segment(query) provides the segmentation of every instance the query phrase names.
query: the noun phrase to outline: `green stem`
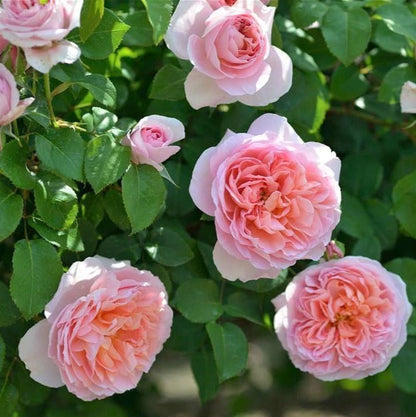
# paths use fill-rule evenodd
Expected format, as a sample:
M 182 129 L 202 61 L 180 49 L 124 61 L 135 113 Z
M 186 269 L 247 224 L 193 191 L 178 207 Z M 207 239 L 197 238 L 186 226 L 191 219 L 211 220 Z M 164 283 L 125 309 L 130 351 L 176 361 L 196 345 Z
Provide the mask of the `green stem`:
M 44 86 L 48 109 L 50 114 L 51 122 L 52 126 L 56 128 L 58 126 L 53 109 L 52 103 L 52 99 L 50 86 L 50 82 L 49 73 L 45 73 L 47 74 L 44 74 Z
M 19 135 L 19 131 L 18 127 L 17 120 L 15 120 L 12 122 L 13 132 L 16 137 L 17 137 L 21 136 Z

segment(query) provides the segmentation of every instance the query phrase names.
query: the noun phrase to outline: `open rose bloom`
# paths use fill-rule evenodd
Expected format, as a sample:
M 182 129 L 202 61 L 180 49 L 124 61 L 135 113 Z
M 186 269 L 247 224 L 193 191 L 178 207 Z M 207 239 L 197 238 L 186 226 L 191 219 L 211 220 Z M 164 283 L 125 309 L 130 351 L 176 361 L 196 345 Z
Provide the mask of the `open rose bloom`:
M 172 144 L 184 138 L 185 132 L 183 124 L 178 119 L 157 115 L 152 115 L 143 118 L 131 129 L 121 143 L 131 147 L 131 159 L 134 164 L 146 164 L 154 166 L 159 172 L 164 168 L 160 164 L 179 151 L 180 147 Z
M 412 308 L 407 298 L 405 284 L 398 275 L 389 272 L 378 262 L 367 258 L 350 256 L 309 267 L 295 277 L 283 293 L 273 300 L 277 311 L 274 323 L 277 335 L 296 367 L 311 374 L 320 379 L 329 381 L 346 378 L 360 379 L 384 370 L 406 341 L 406 324 L 411 314 Z
M 273 114 L 266 114 L 255 120 L 245 135 L 228 131 L 218 146 L 210 148 L 203 152 L 196 164 L 190 184 L 190 193 L 197 207 L 209 216 L 214 216 L 218 241 L 214 249 L 214 262 L 224 278 L 231 280 L 239 279 L 245 281 L 262 277 L 275 278 L 280 270 L 292 265 L 299 259 L 320 259 L 340 218 L 340 192 L 338 181 L 340 162 L 334 153 L 325 145 L 313 142 L 304 143 L 284 118 Z
M 74 264 L 63 276 L 57 292 L 45 308 L 46 319 L 42 320 L 30 329 L 21 340 L 19 346 L 19 355 L 31 373 L 31 377 L 42 384 L 51 387 L 67 386 L 68 390 L 83 400 L 99 399 L 134 388 L 140 380 L 143 372 L 148 372 L 164 343 L 169 336 L 172 322 L 172 311 L 167 302 L 167 295 L 164 287 L 159 279 L 147 271 L 142 271 L 130 266 L 129 262 L 119 262 L 97 256 Z
M 290 89 L 292 81 L 292 62 L 286 53 L 271 44 L 271 33 L 275 8 L 266 6 L 259 0 L 239 0 L 235 1 L 219 0 L 180 0 L 173 16 L 165 38 L 167 45 L 179 58 L 190 60 L 194 66 L 185 82 L 186 98 L 194 109 L 239 101 L 247 105 L 260 106 L 275 102 Z
M 72 63 L 80 57 L 80 49 L 75 43 L 63 40 L 71 30 L 80 25 L 80 16 L 83 0 L 50 0 L 46 1 L 36 0 L 2 0 L 0 8 L 0 34 L 13 45 L 22 47 L 28 64 L 42 73 L 47 73 L 57 62 Z
M 404 113 L 416 113 L 416 83 L 410 82 L 412 81 L 407 81 L 402 87 L 400 98 L 401 111 Z
M 28 98 L 23 100 L 19 100 L 19 94 L 14 77 L 6 67 L 2 64 L 0 64 L 0 127 L 9 124 L 22 115 L 25 110 L 34 100 L 34 98 Z

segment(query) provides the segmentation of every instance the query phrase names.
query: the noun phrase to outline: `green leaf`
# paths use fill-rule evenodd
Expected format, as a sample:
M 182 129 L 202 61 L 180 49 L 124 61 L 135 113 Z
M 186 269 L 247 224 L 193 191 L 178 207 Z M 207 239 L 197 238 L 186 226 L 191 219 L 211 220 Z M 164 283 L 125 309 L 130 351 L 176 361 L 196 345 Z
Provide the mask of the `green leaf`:
M 103 16 L 104 12 L 104 0 L 84 0 L 83 7 L 82 6 L 81 16 L 80 33 L 81 41 L 84 42 L 88 39 L 97 27 L 101 20 Z
M 23 214 L 23 201 L 22 197 L 2 183 L 0 183 L 0 241 L 4 240 L 13 233 L 19 224 Z
M 206 323 L 215 320 L 221 316 L 223 311 L 219 296 L 219 291 L 217 285 L 212 281 L 205 279 L 190 279 L 181 284 L 176 292 L 175 301 L 175 305 L 185 318 L 194 323 Z
M 303 72 L 295 69 L 293 75 L 293 85 L 289 92 L 282 97 L 275 105 L 277 113 L 287 117 L 291 123 L 300 125 L 309 130 L 310 134 L 318 131 L 325 118 L 326 112 L 329 107 L 328 92 L 325 86 L 325 78 L 322 73 L 312 72 Z
M 227 302 L 224 306 L 225 312 L 231 316 L 245 319 L 259 325 L 263 325 L 263 321 L 260 313 L 259 302 L 257 298 L 250 295 L 244 292 L 235 292 L 227 298 Z
M 126 231 L 130 229 L 130 222 L 123 204 L 122 196 L 121 192 L 114 189 L 111 189 L 106 192 L 104 199 L 104 204 L 105 210 L 108 216 L 112 222 L 122 230 Z
M 85 144 L 82 138 L 73 129 L 67 128 L 65 129 L 51 129 L 44 135 L 36 135 L 36 147 L 37 153 L 45 168 L 53 172 L 78 181 L 82 181 L 84 177 L 83 172 L 83 163 L 85 151 Z
M 55 229 L 67 229 L 72 225 L 76 218 L 78 211 L 78 205 L 77 196 L 74 190 L 59 178 L 52 176 L 45 176 L 44 178 L 40 179 L 34 193 L 37 210 L 42 219 L 44 220 L 47 225 Z
M 328 9 L 327 5 L 315 0 L 305 0 L 301 1 L 297 1 L 292 7 L 291 10 L 291 16 L 294 23 L 297 27 L 304 28 L 310 25 L 316 21 L 320 22 L 322 18 L 326 13 Z
M 384 77 L 379 91 L 378 98 L 381 101 L 392 104 L 400 102 L 400 97 L 401 91 L 403 84 L 407 81 L 411 81 L 416 82 L 416 68 L 412 65 L 406 64 L 408 63 L 404 63 L 390 69 Z
M 166 168 L 176 185 L 169 182 L 167 184 L 167 212 L 170 216 L 175 217 L 183 216 L 194 210 L 194 205 L 189 193 L 189 186 L 192 173 L 192 169 L 184 162 L 180 162 L 168 161 L 165 165 Z
M 219 380 L 221 382 L 236 376 L 242 372 L 246 367 L 248 352 L 248 344 L 245 335 L 241 329 L 234 324 L 228 322 L 221 325 L 216 323 L 208 323 L 206 327 L 213 349 Z
M 28 190 L 33 189 L 36 184 L 36 177 L 34 173 L 28 169 L 28 160 L 31 154 L 27 144 L 23 142 L 21 147 L 17 141 L 13 140 L 5 145 L 0 153 L 0 169 L 6 177 L 8 177 L 16 187 Z
M 41 220 L 35 217 L 31 217 L 28 222 L 31 227 L 42 237 L 47 241 L 57 247 L 71 251 L 76 252 L 80 252 L 84 251 L 84 246 L 81 235 L 79 229 L 77 221 L 76 221 L 66 230 L 55 230 L 51 228 L 45 223 Z
M 406 51 L 411 48 L 411 42 L 404 36 L 396 33 L 391 30 L 383 20 L 374 21 L 374 28 L 373 39 L 376 44 L 382 49 L 386 51 L 391 53 L 403 55 L 407 53 Z
M 381 17 L 389 28 L 394 32 L 398 34 L 403 35 L 409 38 L 414 41 L 416 41 L 416 18 L 409 9 L 406 5 L 394 4 L 387 4 L 377 9 L 376 14 Z
M 62 264 L 53 246 L 43 240 L 20 240 L 15 245 L 15 250 L 13 256 L 13 273 L 10 284 L 10 292 L 15 303 L 22 313 L 25 319 L 28 320 L 42 311 L 47 302 L 51 299 L 56 289 L 63 272 Z
M 397 258 L 389 262 L 384 265 L 386 269 L 400 276 L 406 284 L 406 291 L 410 302 L 416 303 L 416 260 L 411 258 Z
M 410 336 L 405 344 L 397 356 L 392 360 L 391 367 L 393 378 L 398 388 L 408 393 L 416 394 L 416 339 Z
M 117 143 L 109 135 L 104 135 L 90 140 L 87 146 L 85 161 L 85 172 L 87 180 L 92 186 L 96 195 L 105 187 L 116 182 L 121 177 L 128 167 L 130 159 L 130 149 Z
M 414 172 L 404 177 L 397 182 L 393 190 L 393 203 L 395 215 L 398 220 L 407 233 L 414 238 L 416 238 L 416 218 L 415 214 L 416 210 L 416 170 Z
M 138 242 L 134 237 L 123 234 L 118 234 L 116 235 L 112 235 L 103 240 L 100 245 L 97 252 L 98 254 L 108 258 L 113 258 L 117 260 L 130 260 L 133 264 L 137 262 L 141 255 L 142 250 Z
M 319 68 L 312 56 L 305 52 L 297 46 L 289 43 L 285 49 L 291 58 L 293 62 L 294 66 L 302 70 L 307 71 L 319 71 Z
M 205 327 L 201 324 L 192 323 L 179 314 L 175 314 L 173 320 L 171 335 L 167 343 L 169 348 L 179 352 L 190 353 L 199 349 L 203 343 L 206 336 Z
M 344 159 L 342 164 L 340 184 L 343 189 L 356 196 L 362 198 L 370 197 L 377 191 L 381 184 L 383 177 L 383 166 L 374 156 L 366 154 L 350 154 Z
M 18 405 L 18 399 L 19 395 L 18 391 L 14 385 L 8 384 L 2 388 L 0 399 L 0 415 L 3 417 L 16 417 L 17 414 L 16 409 Z M 3 383 L 6 384 L 6 382 Z
M 355 7 L 346 10 L 336 5 L 332 5 L 324 17 L 322 24 L 322 32 L 328 47 L 331 52 L 346 66 L 352 63 L 356 57 L 365 51 L 369 41 L 371 33 L 371 20 L 367 12 L 360 8 Z
M 364 76 L 360 72 L 359 68 L 353 64 L 347 67 L 340 64 L 334 72 L 331 78 L 331 92 L 334 98 L 341 101 L 349 101 L 357 98 L 365 94 L 369 87 L 369 83 Z
M 34 406 L 39 405 L 45 402 L 49 395 L 52 390 L 48 387 L 42 385 L 31 378 L 28 371 L 22 363 L 18 363 L 17 369 L 14 369 L 13 376 L 13 380 L 16 386 L 20 388 L 19 393 L 19 402 L 25 405 L 30 406 Z
M 117 116 L 113 113 L 105 109 L 98 107 L 92 107 L 92 112 L 83 115 L 82 119 L 86 124 L 86 129 L 90 132 L 98 133 L 99 134 L 104 133 L 108 131 L 113 127 L 114 127 L 118 120 Z
M 213 258 L 213 246 L 210 245 L 204 242 L 198 241 L 197 242 L 197 246 L 199 251 L 201 255 L 206 268 L 211 278 L 215 279 L 220 280 L 222 279 L 221 275 L 217 269 L 214 263 Z
M 207 350 L 203 350 L 192 355 L 191 362 L 191 366 L 195 380 L 197 383 L 199 391 L 199 395 L 202 403 L 206 402 L 214 398 L 218 392 L 219 386 L 218 377 L 216 371 L 215 359 L 214 358 L 213 353 Z
M 166 266 L 175 267 L 186 263 L 194 257 L 192 250 L 181 236 L 172 230 L 165 227 L 160 227 L 152 231 L 149 241 L 146 245 L 145 249 L 152 259 L 161 264 Z
M 340 229 L 351 236 L 358 238 L 365 238 L 370 235 L 374 234 L 370 218 L 360 200 L 343 190 L 342 195 L 342 211 L 341 220 L 339 224 Z
M 129 26 L 119 19 L 115 13 L 108 9 L 105 9 L 103 16 L 99 24 L 94 31 L 84 43 L 80 45 L 83 57 L 84 56 L 91 59 L 104 59 L 113 52 L 114 52 L 121 42 L 125 33 L 129 30 Z
M 8 326 L 15 323 L 20 317 L 20 313 L 16 306 L 13 302 L 7 285 L 0 281 L 0 327 Z
M 110 107 L 114 107 L 116 104 L 116 97 L 117 93 L 114 85 L 109 78 L 99 74 L 87 74 L 82 77 L 78 78 L 74 78 L 71 83 L 73 84 L 77 84 L 85 88 L 91 92 L 95 99 L 104 105 Z
M 146 11 L 138 11 L 128 15 L 124 21 L 131 27 L 124 36 L 123 43 L 130 46 L 142 46 L 147 47 L 153 45 L 153 30 L 148 18 Z
M 150 91 L 149 98 L 160 100 L 177 101 L 185 98 L 184 83 L 187 76 L 187 72 L 171 64 L 167 64 L 160 69 L 155 76 Z
M 122 182 L 122 194 L 124 205 L 132 227 L 132 232 L 135 233 L 151 225 L 162 208 L 165 200 L 166 190 L 162 178 L 157 170 L 153 167 L 149 165 L 132 165 L 124 176 Z
M 165 33 L 168 27 L 173 7 L 172 0 L 141 0 L 147 10 L 149 20 L 153 28 L 153 40 L 156 45 L 162 40 Z
M 371 259 L 380 260 L 381 254 L 381 246 L 380 242 L 374 234 L 372 234 L 359 239 L 354 246 L 352 250 L 352 255 L 359 256 L 363 256 L 371 258 Z
M 4 342 L 2 337 L 0 335 L 0 371 L 2 370 L 4 362 L 6 350 L 6 346 Z

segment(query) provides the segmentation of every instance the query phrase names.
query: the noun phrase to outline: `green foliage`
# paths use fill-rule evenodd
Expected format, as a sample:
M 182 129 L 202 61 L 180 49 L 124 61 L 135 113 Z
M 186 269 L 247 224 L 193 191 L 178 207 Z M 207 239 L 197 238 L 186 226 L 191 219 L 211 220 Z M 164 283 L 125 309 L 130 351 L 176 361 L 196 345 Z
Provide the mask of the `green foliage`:
M 56 289 L 63 271 L 60 259 L 54 248 L 48 243 L 43 240 L 38 239 L 36 240 L 20 240 L 15 245 L 15 250 L 13 256 L 13 274 L 11 280 L 10 289 L 13 300 L 26 320 L 41 312 L 45 305 L 52 297 Z
M 162 40 L 165 33 L 167 29 L 172 11 L 172 0 L 142 0 L 142 2 L 145 6 L 147 10 L 149 20 L 153 28 L 153 40 L 156 45 Z
M 12 234 L 20 223 L 23 211 L 23 201 L 21 196 L 17 195 L 15 191 L 12 190 L 0 182 L 0 241 L 3 240 Z
M 177 101 L 185 98 L 184 84 L 187 74 L 184 70 L 170 64 L 167 64 L 159 70 L 154 78 L 149 96 L 151 99 Z
M 96 28 L 100 22 L 103 16 L 104 12 L 104 0 L 84 0 L 83 7 L 81 13 L 81 20 L 80 33 L 81 41 L 85 42 L 89 38 Z

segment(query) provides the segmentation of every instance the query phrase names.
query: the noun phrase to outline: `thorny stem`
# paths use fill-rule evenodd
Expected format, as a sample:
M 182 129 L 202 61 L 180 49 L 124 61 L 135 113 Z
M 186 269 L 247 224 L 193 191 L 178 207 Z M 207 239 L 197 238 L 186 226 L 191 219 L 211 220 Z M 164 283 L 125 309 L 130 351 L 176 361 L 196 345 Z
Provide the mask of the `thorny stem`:
M 50 86 L 50 81 L 49 74 L 47 73 L 45 74 L 44 75 L 44 84 L 45 94 L 47 102 L 47 104 L 51 119 L 51 123 L 54 128 L 58 127 L 58 124 L 56 120 L 52 104 L 52 100 Z

